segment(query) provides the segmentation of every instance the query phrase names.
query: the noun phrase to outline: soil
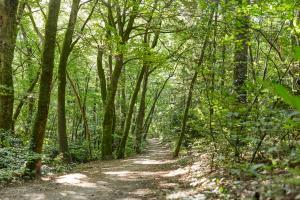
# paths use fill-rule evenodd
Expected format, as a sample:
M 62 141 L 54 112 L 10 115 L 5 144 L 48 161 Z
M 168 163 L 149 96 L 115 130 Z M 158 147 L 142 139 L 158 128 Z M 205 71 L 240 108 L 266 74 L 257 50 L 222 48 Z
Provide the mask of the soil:
M 123 160 L 101 161 L 97 161 L 79 165 L 71 172 L 63 175 L 50 177 L 45 177 L 40 180 L 24 183 L 20 186 L 16 185 L 0 189 L 0 200 L 42 200 L 47 199 L 51 200 L 62 199 L 88 200 L 93 199 L 102 200 L 130 200 L 153 199 L 177 199 L 172 197 L 172 193 L 178 190 L 184 188 L 184 184 L 179 181 L 178 165 L 176 160 L 172 158 L 169 146 L 160 143 L 158 139 L 151 139 L 144 154 L 133 157 Z

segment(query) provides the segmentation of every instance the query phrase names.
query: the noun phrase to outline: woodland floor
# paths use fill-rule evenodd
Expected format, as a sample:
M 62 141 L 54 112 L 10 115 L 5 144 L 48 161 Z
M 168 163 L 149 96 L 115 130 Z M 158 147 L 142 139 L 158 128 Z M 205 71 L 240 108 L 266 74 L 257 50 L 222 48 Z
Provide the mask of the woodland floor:
M 193 153 L 192 156 L 188 154 L 178 159 L 172 159 L 172 154 L 169 146 L 160 143 L 158 139 L 150 139 L 144 153 L 124 160 L 102 161 L 97 161 L 79 165 L 70 172 L 62 175 L 45 176 L 41 180 L 19 183 L 11 183 L 10 185 L 0 189 L 0 200 L 52 200 L 56 199 L 91 200 L 95 199 L 100 200 L 156 200 L 171 199 L 189 200 L 246 199 L 270 199 L 281 200 L 300 199 L 299 188 L 288 187 L 285 184 L 277 183 L 277 179 L 281 180 L 284 175 L 282 171 L 276 172 L 272 172 L 272 176 L 267 174 L 261 178 L 250 178 L 232 175 L 223 167 L 211 169 L 211 156 L 204 152 Z M 260 197 L 252 198 L 258 193 Z
M 45 177 L 41 180 L 25 183 L 0 189 L 0 200 L 23 200 L 30 199 L 34 200 L 51 199 L 83 199 L 81 200 L 90 199 L 124 200 L 151 199 L 176 199 L 174 193 L 184 188 L 184 183 L 179 181 L 178 177 L 182 174 L 178 168 L 177 160 L 171 159 L 171 152 L 169 147 L 160 143 L 158 139 L 151 139 L 144 154 L 123 160 L 103 161 L 97 161 L 77 166 L 72 172 L 64 175 L 49 177 Z

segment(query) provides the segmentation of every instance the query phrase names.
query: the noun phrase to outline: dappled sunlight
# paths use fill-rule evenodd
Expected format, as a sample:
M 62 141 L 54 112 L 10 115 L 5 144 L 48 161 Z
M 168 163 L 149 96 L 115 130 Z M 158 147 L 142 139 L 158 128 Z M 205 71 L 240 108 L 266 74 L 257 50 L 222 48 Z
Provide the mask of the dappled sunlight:
M 144 177 L 149 177 L 162 176 L 167 172 L 165 171 L 132 171 L 106 171 L 108 172 L 104 172 L 104 174 L 109 175 L 110 175 L 123 178 L 132 179 L 140 179 Z
M 149 157 L 157 155 L 164 155 L 170 151 L 166 150 L 165 151 L 163 150 L 158 151 L 154 150 L 150 150 L 147 152 L 151 153 L 149 155 Z
M 147 188 L 143 189 L 138 189 L 132 192 L 129 193 L 131 194 L 139 196 L 144 197 L 147 195 L 149 195 L 155 193 L 151 190 Z
M 139 159 L 132 162 L 135 164 L 150 165 L 154 165 L 167 164 L 174 163 L 174 160 L 160 160 L 144 159 Z
M 95 183 L 102 185 L 108 185 L 109 183 L 105 181 L 98 181 Z
M 86 200 L 110 199 L 115 200 L 131 200 L 154 199 L 161 199 L 172 190 L 176 190 L 180 189 L 180 185 L 176 176 L 182 172 L 177 170 L 171 171 L 177 160 L 171 158 L 171 152 L 156 143 L 144 154 L 122 160 L 118 160 L 95 162 L 80 165 L 76 168 L 76 172 L 55 177 L 53 176 L 44 177 L 42 182 L 43 188 L 39 183 L 18 193 L 18 197 L 14 198 L 9 198 L 8 200 L 22 199 L 39 200 L 55 199 Z M 150 141 L 155 143 L 155 140 Z M 178 196 L 178 194 L 173 194 Z
M 170 194 L 167 194 L 166 199 L 171 200 L 176 199 L 180 200 L 179 199 L 198 200 L 205 200 L 206 198 L 207 197 L 203 194 L 195 194 L 195 191 L 193 190 L 184 190 L 182 191 L 177 191 Z
M 28 194 L 24 194 L 24 199 L 41 200 L 45 200 L 46 198 L 45 194 L 41 193 L 26 193 Z
M 56 178 L 55 182 L 60 184 L 76 186 L 83 187 L 92 188 L 96 188 L 97 186 L 96 184 L 88 181 L 88 177 L 86 175 L 79 173 L 75 173 L 73 174 L 69 174 L 61 176 L 57 178 Z
M 84 193 L 80 193 L 73 191 L 63 191 L 65 192 L 60 192 L 60 195 L 64 198 L 72 199 L 77 200 L 86 200 L 90 198 Z
M 172 170 L 168 173 L 163 176 L 165 177 L 171 177 L 180 176 L 188 173 L 190 171 L 186 168 L 179 168 L 175 170 Z
M 160 188 L 167 189 L 172 189 L 177 187 L 180 185 L 178 183 L 163 181 L 159 183 Z
M 131 173 L 133 172 L 127 171 L 113 171 L 111 172 L 104 172 L 104 174 L 111 175 L 115 175 L 120 177 L 127 176 Z

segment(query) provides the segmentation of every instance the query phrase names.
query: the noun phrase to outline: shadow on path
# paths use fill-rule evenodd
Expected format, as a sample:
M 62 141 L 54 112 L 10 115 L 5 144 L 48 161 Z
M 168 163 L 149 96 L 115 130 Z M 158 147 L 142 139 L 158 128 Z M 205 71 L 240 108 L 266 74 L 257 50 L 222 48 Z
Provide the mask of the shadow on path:
M 80 165 L 71 173 L 53 178 L 55 179 L 26 183 L 21 186 L 11 187 L 0 189 L 0 199 L 9 200 L 18 200 L 71 199 L 86 200 L 90 199 L 105 200 L 126 200 L 157 199 L 165 199 L 166 192 L 170 190 L 176 190 L 179 186 L 174 170 L 176 167 L 176 160 L 171 159 L 171 153 L 169 147 L 159 143 L 159 139 L 151 139 L 145 154 L 123 160 L 103 161 L 98 161 Z

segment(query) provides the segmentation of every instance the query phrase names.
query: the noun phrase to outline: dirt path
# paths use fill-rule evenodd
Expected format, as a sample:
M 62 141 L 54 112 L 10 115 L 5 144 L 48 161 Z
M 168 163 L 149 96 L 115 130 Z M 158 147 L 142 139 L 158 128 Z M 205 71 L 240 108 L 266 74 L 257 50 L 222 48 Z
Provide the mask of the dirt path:
M 106 200 L 124 200 L 153 199 L 166 199 L 166 194 L 176 190 L 180 187 L 176 175 L 176 169 L 176 160 L 171 160 L 171 153 L 169 147 L 163 145 L 156 139 L 151 139 L 145 154 L 124 160 L 120 160 L 96 162 L 80 165 L 71 173 L 61 176 L 56 177 L 51 180 L 38 181 L 31 183 L 26 183 L 25 185 L 0 189 L 0 200 L 20 200 L 67 199 L 77 199 L 84 200 L 89 199 Z

